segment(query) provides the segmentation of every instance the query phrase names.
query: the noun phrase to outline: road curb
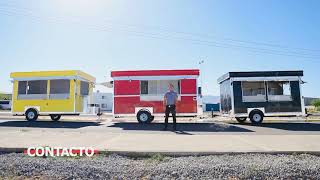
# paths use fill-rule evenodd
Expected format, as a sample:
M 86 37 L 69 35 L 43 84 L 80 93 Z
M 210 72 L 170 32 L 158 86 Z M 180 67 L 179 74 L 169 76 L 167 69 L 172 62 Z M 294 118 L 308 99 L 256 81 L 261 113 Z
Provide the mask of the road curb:
M 155 155 L 160 155 L 173 157 L 194 156 L 200 156 L 221 155 L 231 155 L 252 154 L 266 154 L 275 155 L 282 154 L 289 155 L 308 154 L 313 155 L 320 156 L 320 151 L 241 151 L 235 152 L 223 151 L 219 151 L 197 152 L 180 152 L 158 151 L 128 151 L 106 150 L 99 150 L 99 154 L 102 155 L 116 154 L 118 155 L 130 157 L 151 157 Z M 5 153 L 22 153 L 28 148 L 12 148 L 0 147 L 0 152 Z
M 275 155 L 282 154 L 291 155 L 304 154 L 308 154 L 320 156 L 320 151 L 256 151 L 236 152 L 227 152 L 229 151 L 223 152 L 174 152 L 144 152 L 124 151 L 104 151 L 104 153 L 111 154 L 116 154 L 131 157 L 151 157 L 158 154 L 165 156 L 175 157 L 194 156 L 201 156 L 220 155 L 232 155 L 251 154 L 266 154 Z

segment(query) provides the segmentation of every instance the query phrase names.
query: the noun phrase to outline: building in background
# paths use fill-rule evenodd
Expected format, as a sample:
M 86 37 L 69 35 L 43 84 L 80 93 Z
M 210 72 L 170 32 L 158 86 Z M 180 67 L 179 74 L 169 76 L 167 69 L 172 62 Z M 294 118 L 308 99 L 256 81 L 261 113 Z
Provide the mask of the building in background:
M 220 111 L 220 97 L 218 96 L 204 95 L 202 98 L 203 110 L 206 111 Z
M 11 106 L 12 102 L 11 103 L 12 95 L 13 94 L 9 93 L 0 91 L 0 110 L 11 110 Z
M 111 93 L 105 93 L 98 91 L 97 91 L 93 93 L 93 104 L 98 104 L 101 109 L 101 111 L 112 111 L 113 105 L 113 94 Z

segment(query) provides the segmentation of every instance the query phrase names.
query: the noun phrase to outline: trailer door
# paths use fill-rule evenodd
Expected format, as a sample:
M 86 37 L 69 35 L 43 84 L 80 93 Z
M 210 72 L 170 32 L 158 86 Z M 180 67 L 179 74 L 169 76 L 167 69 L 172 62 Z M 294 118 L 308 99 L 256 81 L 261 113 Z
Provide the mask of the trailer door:
M 197 113 L 197 86 L 196 79 L 182 79 L 181 82 L 181 100 L 177 105 L 177 113 Z

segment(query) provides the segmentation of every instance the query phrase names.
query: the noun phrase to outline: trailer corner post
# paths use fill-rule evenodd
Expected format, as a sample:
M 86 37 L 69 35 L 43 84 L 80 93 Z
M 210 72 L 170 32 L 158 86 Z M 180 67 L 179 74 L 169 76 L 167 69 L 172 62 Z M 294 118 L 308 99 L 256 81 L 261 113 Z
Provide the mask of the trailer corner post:
M 73 89 L 74 103 L 74 113 L 76 113 L 76 92 L 77 88 L 76 79 L 73 79 L 73 86 L 74 84 Z
M 46 99 L 49 99 L 50 97 L 50 82 L 52 81 L 48 80 L 47 81 L 47 94 Z

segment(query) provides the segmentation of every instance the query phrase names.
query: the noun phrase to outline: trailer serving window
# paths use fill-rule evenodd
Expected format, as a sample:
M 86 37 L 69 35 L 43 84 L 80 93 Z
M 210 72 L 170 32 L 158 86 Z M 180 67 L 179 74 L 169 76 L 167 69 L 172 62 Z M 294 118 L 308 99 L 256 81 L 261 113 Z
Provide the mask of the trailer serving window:
M 265 102 L 266 100 L 265 84 L 264 82 L 260 82 L 256 81 L 258 82 L 242 82 L 242 101 L 245 102 Z
M 140 87 L 141 95 L 159 95 L 163 96 L 168 90 L 168 85 L 171 84 L 174 86 L 174 90 L 179 94 L 180 94 L 180 81 L 178 80 L 150 80 L 148 81 L 140 81 Z
M 268 93 L 268 100 L 271 101 L 292 101 L 290 85 L 290 82 L 288 81 L 269 81 L 268 83 L 267 81 Z
M 70 80 L 62 79 L 58 79 L 56 80 L 50 80 L 50 91 L 49 98 L 52 99 L 68 99 L 70 95 Z
M 46 99 L 47 95 L 47 80 L 34 80 L 32 81 L 19 81 L 18 86 L 18 99 Z
M 168 85 L 171 84 L 174 86 L 174 90 L 179 94 L 180 94 L 180 80 L 151 80 L 147 81 L 140 81 L 140 100 L 145 101 L 162 101 L 165 93 L 168 91 Z M 177 98 L 180 99 L 180 96 Z

